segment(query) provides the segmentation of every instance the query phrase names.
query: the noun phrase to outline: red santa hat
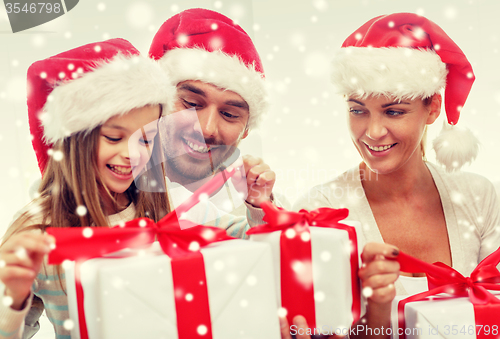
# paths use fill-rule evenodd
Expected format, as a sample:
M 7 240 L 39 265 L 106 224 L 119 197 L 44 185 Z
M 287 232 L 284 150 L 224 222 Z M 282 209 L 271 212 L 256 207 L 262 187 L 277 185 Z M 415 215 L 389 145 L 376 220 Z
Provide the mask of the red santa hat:
M 52 144 L 78 132 L 91 130 L 104 123 L 113 116 L 128 113 L 130 110 L 152 104 L 161 104 L 165 106 L 164 111 L 168 110 L 173 103 L 175 95 L 175 89 L 155 61 L 140 55 L 139 51 L 127 41 L 122 39 L 113 39 L 103 42 L 88 44 L 36 62 L 28 70 L 28 109 L 30 129 L 33 145 L 41 172 L 43 173 L 47 163 Z
M 462 109 L 475 78 L 471 65 L 462 51 L 446 33 L 437 25 L 424 17 L 410 13 L 395 13 L 374 18 L 363 25 L 353 33 L 344 41 L 341 51 L 334 57 L 333 63 L 332 82 L 342 94 L 359 96 L 380 95 L 393 96 L 399 99 L 426 98 L 438 93 L 444 88 L 444 105 L 449 125 L 445 127 L 434 143 L 437 161 L 445 165 L 448 170 L 454 170 L 473 160 L 477 155 L 479 143 L 471 132 L 456 127 Z
M 246 32 L 232 20 L 222 14 L 209 10 L 197 8 L 184 11 L 166 20 L 156 34 L 152 42 L 149 53 L 150 57 L 159 61 L 160 66 L 168 73 L 169 77 L 174 85 L 187 80 L 199 80 L 239 94 L 249 104 L 250 114 L 248 128 L 255 127 L 268 106 L 267 97 L 264 80 L 264 71 L 260 58 L 252 41 Z

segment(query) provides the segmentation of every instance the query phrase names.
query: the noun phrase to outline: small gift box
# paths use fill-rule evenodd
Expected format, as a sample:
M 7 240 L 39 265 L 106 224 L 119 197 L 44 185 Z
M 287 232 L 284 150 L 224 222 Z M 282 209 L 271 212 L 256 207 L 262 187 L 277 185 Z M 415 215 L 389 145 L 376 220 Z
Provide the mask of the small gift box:
M 500 273 L 496 267 L 500 261 L 500 248 L 479 264 L 469 277 L 465 277 L 452 268 L 442 263 L 429 264 L 403 253 L 398 256 L 402 271 L 414 273 L 421 272 L 426 274 L 429 286 L 429 291 L 406 297 L 398 297 L 393 301 L 391 334 L 395 338 L 440 338 L 489 339 L 500 338 L 500 285 Z
M 64 260 L 76 260 L 76 265 L 66 271 L 67 286 L 70 314 L 75 325 L 72 331 L 72 338 L 90 339 L 163 338 L 191 339 L 196 338 L 279 338 L 280 334 L 275 297 L 270 246 L 231 238 L 222 229 L 200 226 L 191 226 L 184 230 L 180 230 L 175 213 L 156 224 L 148 219 L 136 219 L 116 228 L 70 228 L 48 229 L 48 233 L 56 237 L 56 248 L 49 256 L 49 263 L 60 263 Z M 121 248 L 135 249 L 105 255 Z
M 247 231 L 251 240 L 270 244 L 272 248 L 278 305 L 280 305 L 290 325 L 295 315 L 303 315 L 306 319 L 309 327 L 317 333 L 343 333 L 355 321 L 359 319 L 361 311 L 360 294 L 360 285 L 358 277 L 359 258 L 356 232 L 357 222 L 341 223 L 348 215 L 348 209 L 339 209 L 321 208 L 310 212 L 303 210 L 296 212 L 287 211 L 268 203 L 260 205 L 266 213 L 264 219 L 268 224 L 255 227 Z

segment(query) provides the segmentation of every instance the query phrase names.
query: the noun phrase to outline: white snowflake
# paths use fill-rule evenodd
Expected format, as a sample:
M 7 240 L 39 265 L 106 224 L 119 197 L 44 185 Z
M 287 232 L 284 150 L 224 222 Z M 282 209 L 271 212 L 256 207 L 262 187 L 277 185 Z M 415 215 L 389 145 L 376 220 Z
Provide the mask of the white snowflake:
M 283 318 L 287 316 L 287 309 L 282 307 L 280 309 L 279 307 L 277 314 L 278 312 L 278 317 Z
M 250 286 L 255 286 L 257 282 L 257 278 L 253 275 L 249 275 L 246 280 L 247 284 Z
M 87 213 L 87 208 L 85 206 L 81 205 L 79 205 L 76 209 L 76 213 L 78 216 L 82 216 L 82 217 L 86 215 Z
M 368 287 L 364 287 L 362 291 L 362 295 L 366 298 L 368 298 L 372 296 L 373 294 L 373 289 L 371 287 L 367 286 Z
M 138 28 L 144 28 L 148 26 L 152 22 L 154 14 L 154 10 L 149 4 L 142 2 L 136 2 L 129 6 L 127 10 L 127 20 L 133 27 Z
M 188 249 L 191 251 L 198 251 L 200 248 L 200 244 L 198 242 L 194 241 L 190 243 Z
M 313 0 L 313 6 L 318 10 L 323 12 L 327 10 L 328 8 L 328 2 L 325 0 Z
M 222 260 L 218 260 L 214 262 L 214 268 L 216 271 L 220 271 L 224 269 L 224 265 L 225 266 L 223 261 Z
M 197 332 L 199 335 L 203 335 L 207 334 L 208 330 L 206 326 L 204 325 L 199 325 L 197 328 Z
M 444 16 L 448 19 L 455 19 L 457 17 L 458 13 L 456 8 L 450 6 L 446 8 L 444 12 Z
M 324 292 L 320 291 L 315 291 L 314 296 L 314 300 L 317 302 L 321 302 L 325 300 L 326 296 Z
M 82 233 L 83 237 L 88 238 L 92 237 L 93 236 L 93 232 L 92 228 L 88 227 L 84 227 L 82 231 Z
M 226 282 L 231 285 L 237 282 L 238 278 L 237 274 L 233 272 L 232 273 L 228 273 L 226 276 Z

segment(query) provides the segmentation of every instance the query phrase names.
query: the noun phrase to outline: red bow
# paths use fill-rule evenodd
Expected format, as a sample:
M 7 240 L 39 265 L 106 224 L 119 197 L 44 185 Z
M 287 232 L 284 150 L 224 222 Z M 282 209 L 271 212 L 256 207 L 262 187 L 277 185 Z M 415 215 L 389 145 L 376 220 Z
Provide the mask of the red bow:
M 469 277 L 465 277 L 454 269 L 440 262 L 432 264 L 427 263 L 402 252 L 398 256 L 398 260 L 401 266 L 400 270 L 405 272 L 414 273 L 425 273 L 428 280 L 429 291 L 424 292 L 411 296 L 400 301 L 398 305 L 399 327 L 404 330 L 405 326 L 404 307 L 407 303 L 411 302 L 424 300 L 428 297 L 443 293 L 450 294 L 449 298 L 460 297 L 468 297 L 474 306 L 476 320 L 476 324 L 490 324 L 492 314 L 492 310 L 489 305 L 500 304 L 500 300 L 487 290 L 500 290 L 500 273 L 496 267 L 500 261 L 500 248 L 494 252 L 480 262 Z M 477 333 L 479 338 L 481 333 Z
M 157 223 L 147 218 L 140 218 L 129 221 L 121 225 L 110 228 L 104 227 L 47 228 L 46 232 L 56 237 L 56 248 L 49 255 L 49 264 L 61 264 L 64 260 L 81 261 L 103 256 L 127 248 L 141 248 L 153 243 L 157 237 L 163 251 L 172 258 L 181 256 L 214 242 L 232 239 L 223 229 L 206 226 L 194 226 L 181 231 L 177 218 L 176 212 L 171 212 Z
M 287 211 L 268 202 L 263 202 L 261 206 L 265 213 L 263 220 L 268 223 L 266 224 L 254 227 L 247 231 L 247 234 L 254 234 L 267 233 L 281 230 L 285 230 L 289 228 L 296 227 L 303 228 L 306 224 L 308 225 L 320 227 L 328 227 L 337 226 L 338 222 L 346 218 L 349 213 L 348 209 L 342 209 L 320 208 L 309 212 L 309 211 L 303 209 L 298 212 Z

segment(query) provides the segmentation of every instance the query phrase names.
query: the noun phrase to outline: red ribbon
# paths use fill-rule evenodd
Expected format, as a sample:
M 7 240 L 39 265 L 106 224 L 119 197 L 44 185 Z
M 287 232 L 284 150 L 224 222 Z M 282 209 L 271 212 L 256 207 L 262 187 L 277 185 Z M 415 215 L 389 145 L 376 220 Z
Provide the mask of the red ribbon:
M 152 244 L 157 238 L 164 253 L 173 258 L 171 262 L 177 318 L 177 326 L 179 339 L 190 339 L 199 336 L 198 331 L 199 326 L 205 326 L 207 339 L 212 338 L 212 334 L 207 285 L 203 257 L 199 249 L 211 243 L 219 241 L 234 239 L 226 234 L 225 230 L 219 228 L 204 226 L 194 226 L 181 231 L 175 212 L 171 212 L 156 224 L 148 218 L 141 218 L 130 221 L 121 226 L 110 228 L 105 227 L 65 228 L 47 228 L 46 232 L 56 237 L 56 247 L 49 255 L 49 264 L 60 264 L 65 260 L 76 260 L 75 277 L 81 339 L 88 339 L 88 335 L 83 304 L 84 297 L 80 279 L 79 265 L 82 261 L 103 256 L 127 248 L 140 248 Z M 195 297 L 187 301 L 185 296 L 189 293 Z
M 449 294 L 446 298 L 468 297 L 474 306 L 475 320 L 476 325 L 498 325 L 498 319 L 500 312 L 500 300 L 487 290 L 500 290 L 500 273 L 496 267 L 500 261 L 500 248 L 479 263 L 469 277 L 465 277 L 454 269 L 440 262 L 432 264 L 427 263 L 402 252 L 398 255 L 398 260 L 401 266 L 400 270 L 405 272 L 414 273 L 425 273 L 428 280 L 429 291 L 423 292 L 409 297 L 402 300 L 398 303 L 398 331 L 406 338 L 404 331 L 406 327 L 404 313 L 404 308 L 407 303 L 417 301 L 426 300 L 428 297 L 443 293 Z M 476 334 L 478 339 L 488 339 L 500 337 L 500 334 L 493 337 L 486 335 L 484 330 Z
M 284 210 L 267 202 L 260 204 L 265 213 L 263 220 L 268 224 L 252 227 L 246 234 L 258 234 L 282 231 L 280 238 L 281 294 L 281 304 L 287 311 L 287 318 L 290 325 L 296 315 L 303 315 L 311 328 L 316 328 L 316 320 L 314 298 L 314 288 L 312 282 L 312 270 L 308 271 L 310 284 L 304 284 L 304 277 L 298 277 L 292 266 L 293 262 L 312 264 L 311 242 L 302 240 L 302 234 L 309 233 L 310 238 L 309 226 L 333 228 L 347 231 L 352 249 L 350 257 L 351 271 L 351 281 L 353 297 L 352 314 L 355 322 L 360 318 L 360 285 L 358 277 L 358 256 L 356 228 L 338 223 L 348 216 L 348 209 L 342 209 L 320 208 L 309 212 L 305 210 L 294 212 Z M 291 228 L 295 232 L 295 236 L 289 238 L 285 232 Z

